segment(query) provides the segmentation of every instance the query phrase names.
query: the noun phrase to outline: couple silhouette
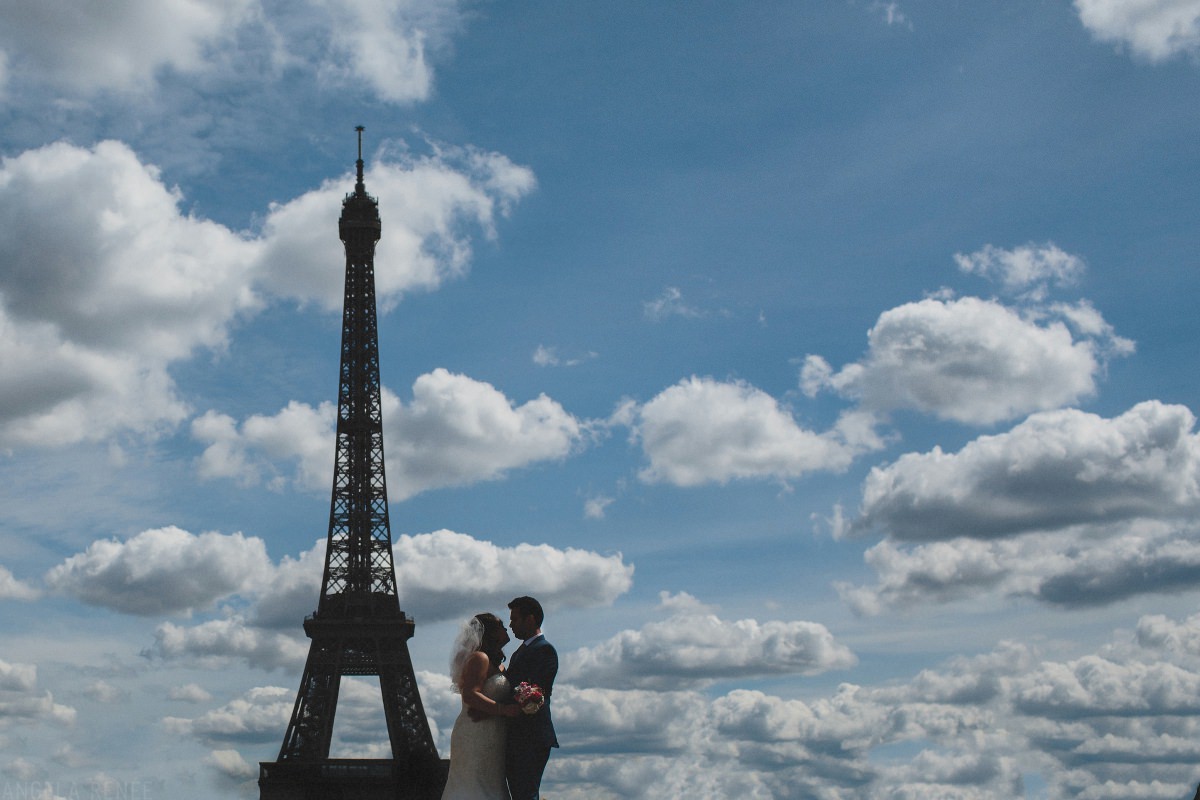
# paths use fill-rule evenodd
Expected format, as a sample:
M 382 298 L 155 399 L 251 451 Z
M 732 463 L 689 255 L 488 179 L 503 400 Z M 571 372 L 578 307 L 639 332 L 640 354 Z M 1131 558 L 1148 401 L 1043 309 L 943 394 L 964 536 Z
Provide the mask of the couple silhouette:
M 450 675 L 455 688 L 462 696 L 462 708 L 453 728 L 451 739 L 450 770 L 441 800 L 538 800 L 541 780 L 552 748 L 558 746 L 551 713 L 551 698 L 558 665 L 557 652 L 540 631 L 545 617 L 539 601 L 525 595 L 509 602 L 509 630 L 521 642 L 505 666 L 504 646 L 511 641 L 503 622 L 495 614 L 481 613 L 464 623 L 451 654 Z

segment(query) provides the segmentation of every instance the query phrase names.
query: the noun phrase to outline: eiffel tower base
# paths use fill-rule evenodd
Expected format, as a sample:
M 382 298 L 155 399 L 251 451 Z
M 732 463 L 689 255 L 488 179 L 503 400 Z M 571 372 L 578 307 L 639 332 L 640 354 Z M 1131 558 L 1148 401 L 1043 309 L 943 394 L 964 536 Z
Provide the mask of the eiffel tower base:
M 431 760 L 427 763 L 406 765 L 400 769 L 394 760 L 344 759 L 330 759 L 313 763 L 281 762 L 260 762 L 260 800 L 440 800 L 449 767 L 448 759 Z

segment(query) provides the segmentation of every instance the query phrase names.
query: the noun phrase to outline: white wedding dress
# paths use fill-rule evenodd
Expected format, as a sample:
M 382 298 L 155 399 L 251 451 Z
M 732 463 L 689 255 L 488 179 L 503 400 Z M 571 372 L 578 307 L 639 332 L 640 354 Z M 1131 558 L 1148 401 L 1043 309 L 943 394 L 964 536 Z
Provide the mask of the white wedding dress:
M 452 730 L 450 749 L 450 770 L 441 800 L 509 800 L 505 779 L 505 749 L 508 718 L 492 715 L 478 721 L 471 720 L 465 702 Z M 486 679 L 482 692 L 491 699 L 503 702 L 512 696 L 507 679 L 501 672 Z

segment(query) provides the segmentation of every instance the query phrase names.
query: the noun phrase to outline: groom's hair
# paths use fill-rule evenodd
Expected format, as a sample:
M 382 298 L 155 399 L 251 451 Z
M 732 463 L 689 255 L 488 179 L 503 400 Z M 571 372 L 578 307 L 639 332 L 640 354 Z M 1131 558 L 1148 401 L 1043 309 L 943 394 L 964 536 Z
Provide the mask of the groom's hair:
M 514 599 L 508 605 L 508 609 L 516 611 L 523 616 L 533 616 L 539 628 L 542 626 L 544 619 L 544 613 L 541 604 L 534 598 L 527 596 L 523 596 Z

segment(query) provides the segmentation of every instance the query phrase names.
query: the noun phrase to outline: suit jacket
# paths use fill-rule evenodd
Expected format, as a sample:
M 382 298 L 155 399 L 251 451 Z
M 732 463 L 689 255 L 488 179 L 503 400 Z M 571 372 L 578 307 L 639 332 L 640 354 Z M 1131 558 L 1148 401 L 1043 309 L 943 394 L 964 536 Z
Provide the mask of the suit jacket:
M 515 689 L 519 683 L 526 682 L 540 686 L 546 701 L 539 711 L 533 714 L 522 714 L 513 719 L 509 727 L 509 740 L 511 745 L 538 747 L 559 747 L 554 728 L 551 713 L 551 699 L 554 682 L 558 668 L 558 657 L 555 649 L 540 633 L 533 641 L 517 650 L 510 659 L 506 673 L 510 685 Z

